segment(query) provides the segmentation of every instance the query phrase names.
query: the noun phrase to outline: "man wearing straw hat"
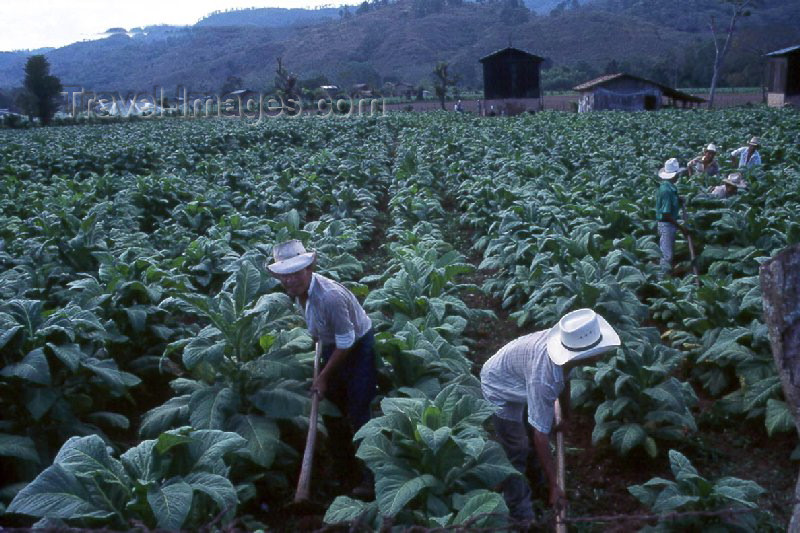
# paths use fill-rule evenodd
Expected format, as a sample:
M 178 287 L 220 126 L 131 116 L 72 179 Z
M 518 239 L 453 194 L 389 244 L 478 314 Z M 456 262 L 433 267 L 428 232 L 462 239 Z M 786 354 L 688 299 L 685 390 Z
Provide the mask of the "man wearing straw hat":
M 704 173 L 710 176 L 718 175 L 719 169 L 718 161 L 716 160 L 717 146 L 713 143 L 707 144 L 707 146 L 702 155 L 691 160 L 687 165 L 687 173 L 690 177 L 694 173 Z
M 342 455 L 341 461 L 354 462 L 352 435 L 370 419 L 370 404 L 376 393 L 377 382 L 374 351 L 374 337 L 371 321 L 353 293 L 341 284 L 314 272 L 316 252 L 307 252 L 300 240 L 292 240 L 276 245 L 273 249 L 274 262 L 268 265 L 269 270 L 276 277 L 290 297 L 295 298 L 302 310 L 311 336 L 321 344 L 321 371 L 312 386 L 312 393 L 330 399 L 345 416 L 350 427 L 343 427 L 334 420 L 326 421 L 335 455 Z M 362 481 L 354 491 L 354 496 L 367 497 L 372 493 L 372 479 L 368 470 L 361 466 Z M 337 461 L 342 472 L 349 472 L 353 469 Z
M 760 146 L 760 142 L 759 138 L 754 136 L 749 141 L 747 145 L 739 148 L 731 152 L 730 155 L 734 164 L 738 164 L 738 169 L 744 169 L 761 165 L 761 159 L 758 150 Z
M 709 194 L 714 197 L 724 199 L 736 195 L 739 190 L 747 189 L 748 185 L 740 172 L 730 173 L 727 178 L 723 180 L 721 185 L 716 186 L 711 189 Z
M 504 449 L 510 461 L 523 476 L 512 476 L 503 483 L 503 494 L 513 519 L 527 522 L 534 518 L 530 488 L 524 477 L 529 448 L 529 442 L 524 414 L 527 405 L 527 422 L 533 427 L 533 445 L 549 486 L 549 503 L 559 510 L 566 505 L 566 495 L 557 482 L 556 470 L 549 442 L 549 435 L 553 428 L 556 398 L 563 407 L 568 406 L 570 391 L 567 375 L 575 367 L 594 363 L 608 351 L 620 346 L 619 336 L 605 319 L 590 309 L 581 309 L 567 314 L 552 328 L 523 336 L 506 344 L 483 365 L 480 375 L 484 398 L 499 408 L 493 416 L 496 438 Z
M 665 276 L 672 271 L 675 237 L 678 229 L 685 234 L 687 230 L 677 222 L 680 210 L 680 201 L 675 184 L 681 172 L 685 170 L 674 157 L 665 162 L 664 167 L 659 170 L 658 175 L 661 180 L 656 199 L 656 218 L 658 227 L 659 241 L 662 257 L 660 264 L 661 276 Z

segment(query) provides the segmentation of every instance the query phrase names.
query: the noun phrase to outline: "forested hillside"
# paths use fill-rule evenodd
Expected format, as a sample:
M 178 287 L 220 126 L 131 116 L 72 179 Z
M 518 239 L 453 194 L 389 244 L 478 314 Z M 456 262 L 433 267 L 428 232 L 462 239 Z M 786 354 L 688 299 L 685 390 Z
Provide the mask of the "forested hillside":
M 308 11 L 300 19 L 299 11 L 258 9 L 212 14 L 190 28 L 147 28 L 131 37 L 122 33 L 99 41 L 83 42 L 47 52 L 54 73 L 64 82 L 99 91 L 126 91 L 149 90 L 156 84 L 173 90 L 178 84 L 200 91 L 217 91 L 233 80 L 242 87 L 271 90 L 277 57 L 302 80 L 333 83 L 344 86 L 362 82 L 378 86 L 387 81 L 402 81 L 416 85 L 429 83 L 435 62 L 447 60 L 463 88 L 480 88 L 482 81 L 479 58 L 509 44 L 548 58 L 543 76 L 546 89 L 563 89 L 607 71 L 623 70 L 681 87 L 707 87 L 714 52 L 707 26 L 712 14 L 722 23 L 726 22 L 725 4 L 716 0 L 690 0 L 678 3 L 659 0 L 597 0 L 585 4 L 576 1 L 536 2 L 537 9 L 542 12 L 555 5 L 546 15 L 526 8 L 520 0 L 491 0 L 477 4 L 454 0 L 377 0 L 350 8 Z M 741 22 L 720 85 L 743 86 L 760 85 L 763 73 L 763 53 L 800 42 L 800 3 L 766 0 Z M 0 55 L 0 88 L 20 85 L 26 53 L 4 53 Z M 332 16 L 336 18 L 315 23 L 313 16 Z

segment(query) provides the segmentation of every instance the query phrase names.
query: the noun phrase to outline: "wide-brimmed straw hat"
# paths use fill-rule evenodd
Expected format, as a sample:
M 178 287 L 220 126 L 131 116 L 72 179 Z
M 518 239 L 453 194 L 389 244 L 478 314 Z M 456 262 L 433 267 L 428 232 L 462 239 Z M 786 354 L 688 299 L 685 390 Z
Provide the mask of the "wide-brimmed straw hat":
M 679 161 L 675 158 L 669 158 L 665 163 L 663 168 L 658 171 L 658 176 L 664 180 L 668 180 L 673 178 L 679 173 L 686 169 L 681 167 Z
M 714 143 L 711 143 L 706 147 L 706 151 L 711 151 L 716 153 L 718 150 L 717 151 L 717 147 Z
M 569 313 L 562 317 L 557 324 L 550 329 L 547 340 L 548 355 L 555 364 L 562 365 L 570 361 L 588 358 L 608 351 L 621 345 L 619 336 L 610 324 L 601 316 L 590 309 L 581 309 Z
M 743 177 L 742 174 L 737 172 L 738 173 L 733 173 L 729 174 L 727 178 L 723 179 L 723 183 L 729 184 L 736 187 L 740 189 L 745 189 L 749 186 L 746 181 Z
M 289 274 L 300 271 L 313 263 L 316 257 L 316 251 L 307 252 L 301 241 L 295 239 L 278 244 L 273 247 L 273 256 L 274 262 L 268 265 L 268 269 L 275 274 Z
M 754 136 L 749 140 L 748 145 L 759 146 L 760 146 L 760 139 L 756 136 Z

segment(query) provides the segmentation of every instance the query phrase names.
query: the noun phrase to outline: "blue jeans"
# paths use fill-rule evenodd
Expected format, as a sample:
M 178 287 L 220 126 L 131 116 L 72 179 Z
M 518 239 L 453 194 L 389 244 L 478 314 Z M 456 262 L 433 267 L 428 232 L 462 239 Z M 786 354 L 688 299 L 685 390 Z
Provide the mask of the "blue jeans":
M 661 275 L 663 277 L 672 273 L 674 253 L 674 247 L 677 229 L 676 225 L 670 222 L 659 222 L 658 223 L 659 243 L 662 254 L 660 265 Z

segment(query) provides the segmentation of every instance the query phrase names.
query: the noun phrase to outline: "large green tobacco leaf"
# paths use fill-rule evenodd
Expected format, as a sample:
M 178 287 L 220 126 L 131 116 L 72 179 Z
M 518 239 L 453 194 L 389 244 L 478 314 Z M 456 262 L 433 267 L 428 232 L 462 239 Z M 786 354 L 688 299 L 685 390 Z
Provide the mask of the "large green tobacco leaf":
M 150 487 L 147 494 L 147 500 L 156 518 L 158 527 L 169 530 L 177 530 L 181 529 L 190 511 L 193 495 L 192 486 L 184 481 L 174 480 L 163 485 Z
M 184 477 L 184 481 L 191 486 L 194 491 L 201 492 L 209 496 L 217 505 L 219 509 L 227 511 L 226 516 L 230 519 L 233 515 L 238 502 L 236 490 L 229 479 L 220 475 L 204 472 L 193 472 Z
M 767 404 L 765 421 L 767 430 L 769 435 L 773 435 L 775 433 L 791 431 L 795 426 L 795 421 L 791 411 L 787 403 L 783 401 L 772 399 L 768 399 Z
M 84 437 L 74 437 L 70 439 L 62 446 L 53 462 L 59 464 L 80 478 L 94 479 L 98 478 L 107 483 L 120 486 L 126 490 L 131 482 L 121 463 L 110 456 L 106 445 L 101 438 L 95 435 Z
M 375 503 L 367 503 L 344 496 L 339 496 L 331 503 L 326 512 L 324 518 L 324 522 L 328 524 L 351 523 L 359 519 L 372 508 L 377 506 Z
M 110 516 L 114 513 L 109 509 L 98 506 L 94 499 L 74 475 L 59 464 L 54 464 L 41 473 L 37 478 L 20 491 L 8 507 L 7 512 L 23 514 L 39 517 L 62 518 L 85 517 L 105 518 Z
M 426 488 L 435 486 L 440 482 L 430 474 L 417 475 L 394 465 L 387 465 L 379 469 L 379 475 L 375 484 L 376 498 L 381 513 L 391 517 L 404 509 L 406 505 Z
M 470 494 L 458 513 L 452 520 L 452 525 L 468 525 L 475 528 L 484 527 L 496 527 L 504 525 L 506 521 L 501 518 L 509 511 L 503 498 L 500 494 L 486 490 L 479 490 Z M 483 515 L 480 519 L 474 520 L 474 517 Z
M 260 466 L 267 467 L 272 464 L 280 441 L 280 433 L 277 424 L 273 421 L 262 416 L 250 414 L 245 416 L 240 414 L 233 417 L 230 425 L 231 429 L 243 437 L 247 443 L 247 448 L 250 452 L 252 460 Z
M 23 358 L 21 362 L 12 364 L 7 366 L 0 371 L 0 375 L 8 377 L 12 377 L 42 385 L 49 385 L 51 382 L 50 368 L 43 349 L 39 348 L 30 352 Z
M 194 428 L 201 429 L 220 429 L 224 427 L 226 421 L 235 408 L 234 403 L 234 393 L 229 387 L 219 387 L 215 386 L 202 389 L 192 394 L 189 404 L 189 415 L 190 423 Z
M 154 458 L 154 449 L 159 441 L 153 440 L 148 440 L 142 442 L 137 446 L 128 450 L 120 456 L 120 460 L 131 476 L 136 478 L 140 482 L 144 483 L 156 480 L 159 474 Z
M 35 444 L 31 438 L 0 433 L 0 456 L 5 457 L 12 457 L 23 460 L 38 463 L 40 459 Z

